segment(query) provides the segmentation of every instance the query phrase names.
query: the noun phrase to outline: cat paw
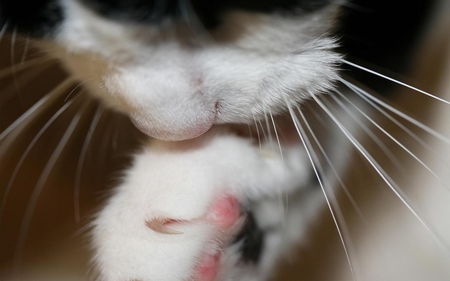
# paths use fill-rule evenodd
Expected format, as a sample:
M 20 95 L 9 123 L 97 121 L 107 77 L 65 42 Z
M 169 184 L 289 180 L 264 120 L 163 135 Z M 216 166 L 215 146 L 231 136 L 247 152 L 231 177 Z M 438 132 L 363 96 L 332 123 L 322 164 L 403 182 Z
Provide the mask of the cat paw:
M 242 226 L 244 219 L 238 201 L 232 196 L 225 194 L 214 199 L 201 216 L 193 218 L 183 217 L 154 217 L 142 220 L 139 225 L 134 225 L 135 221 L 120 218 L 120 214 L 116 213 L 117 218 L 110 217 L 115 206 L 109 205 L 100 215 L 96 221 L 94 233 L 94 240 L 96 252 L 95 262 L 99 271 L 99 280 L 138 280 L 142 281 L 151 280 L 185 280 L 210 281 L 215 280 L 222 262 L 222 253 Z
M 284 159 L 262 151 L 247 140 L 235 136 L 212 133 L 201 138 L 181 143 L 167 143 L 155 141 L 146 146 L 144 150 L 136 156 L 134 164 L 128 171 L 122 184 L 118 187 L 96 219 L 93 224 L 93 233 L 94 262 L 99 275 L 98 280 L 117 281 L 139 280 L 144 281 L 168 281 L 193 280 L 197 281 L 228 280 L 233 268 L 237 267 L 240 259 L 239 246 L 232 242 L 246 220 L 239 207 L 254 196 L 271 193 L 278 194 L 280 190 L 287 190 L 300 183 L 306 172 L 300 162 L 302 158 L 299 150 L 294 149 Z

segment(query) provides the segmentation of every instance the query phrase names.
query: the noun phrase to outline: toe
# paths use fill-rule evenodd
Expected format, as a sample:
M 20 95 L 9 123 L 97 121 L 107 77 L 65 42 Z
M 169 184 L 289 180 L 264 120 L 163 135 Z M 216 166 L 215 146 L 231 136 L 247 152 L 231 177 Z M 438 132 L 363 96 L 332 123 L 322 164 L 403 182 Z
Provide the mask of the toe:
M 199 263 L 197 267 L 196 268 L 194 278 L 193 280 L 198 281 L 210 281 L 214 280 L 218 272 L 219 265 L 220 259 L 220 253 L 218 253 L 214 255 L 206 255 L 201 258 Z
M 240 216 L 240 206 L 238 202 L 234 197 L 229 195 L 225 195 L 220 197 L 214 201 L 210 208 L 210 210 L 207 215 L 207 219 L 218 226 L 223 230 L 225 230 L 229 228 L 236 223 Z

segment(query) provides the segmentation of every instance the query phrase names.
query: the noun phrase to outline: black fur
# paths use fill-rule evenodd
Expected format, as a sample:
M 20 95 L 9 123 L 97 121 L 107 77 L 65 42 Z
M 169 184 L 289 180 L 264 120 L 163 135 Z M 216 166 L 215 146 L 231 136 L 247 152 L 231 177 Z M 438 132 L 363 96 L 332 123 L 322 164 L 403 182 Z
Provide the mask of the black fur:
M 261 256 L 263 250 L 264 242 L 264 234 L 263 230 L 259 228 L 253 215 L 251 212 L 247 212 L 246 222 L 239 234 L 236 238 L 234 243 L 242 243 L 241 252 L 241 259 L 243 262 L 257 264 Z
M 433 0 L 361 0 L 352 0 L 342 14 L 337 32 L 343 47 L 341 51 L 363 65 L 375 66 L 396 73 L 407 74 L 420 34 L 421 29 L 426 21 L 430 12 L 437 1 Z M 393 84 L 383 79 L 378 79 L 373 75 L 359 71 L 343 72 L 350 75 L 355 79 L 363 82 L 378 93 L 388 93 Z
M 6 27 L 10 31 L 16 31 L 28 36 L 41 37 L 51 36 L 57 26 L 63 19 L 63 14 L 58 0 L 0 0 L 0 28 Z
M 249 0 L 245 1 L 235 0 L 193 0 L 189 1 L 183 0 L 78 0 L 87 7 L 106 18 L 143 24 L 159 24 L 169 21 L 179 21 L 188 20 L 194 14 L 208 30 L 214 28 L 221 24 L 221 15 L 230 10 L 243 10 L 255 12 L 270 13 L 275 11 L 294 12 L 306 12 L 313 11 L 327 4 L 331 0 Z M 15 29 L 29 36 L 40 37 L 50 36 L 58 25 L 63 19 L 63 14 L 58 0 L 0 0 L 0 28 L 6 23 L 10 31 Z
M 221 16 L 226 12 L 230 10 L 243 10 L 255 12 L 269 13 L 277 10 L 284 11 L 312 11 L 321 7 L 327 4 L 329 0 L 249 0 L 245 1 L 233 0 L 193 0 L 189 1 L 181 0 L 167 0 L 163 1 L 159 0 L 81 0 L 84 4 L 103 16 L 119 20 L 124 20 L 134 22 L 161 23 L 168 20 L 178 21 L 185 20 L 194 12 L 196 17 L 198 17 L 206 28 L 213 28 L 219 26 Z

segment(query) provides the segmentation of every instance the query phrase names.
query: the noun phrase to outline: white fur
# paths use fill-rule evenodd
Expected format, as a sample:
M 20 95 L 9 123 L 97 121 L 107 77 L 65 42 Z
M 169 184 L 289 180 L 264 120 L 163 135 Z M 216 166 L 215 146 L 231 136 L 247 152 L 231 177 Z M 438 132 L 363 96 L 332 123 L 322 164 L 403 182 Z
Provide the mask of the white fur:
M 331 5 L 313 13 L 292 15 L 264 14 L 233 11 L 225 15 L 221 27 L 207 35 L 182 25 L 151 26 L 112 21 L 100 17 L 74 0 L 62 0 L 65 19 L 51 44 L 44 44 L 50 53 L 60 58 L 70 71 L 96 95 L 111 106 L 127 114 L 135 125 L 146 134 L 161 140 L 183 140 L 199 138 L 179 143 L 149 142 L 128 171 L 123 183 L 117 189 L 94 223 L 93 242 L 95 253 L 94 259 L 101 280 L 115 281 L 134 280 L 189 280 L 201 254 L 211 252 L 218 246 L 213 242 L 220 234 L 215 227 L 201 220 L 213 200 L 225 193 L 233 195 L 242 202 L 267 198 L 253 206 L 259 226 L 276 229 L 267 235 L 260 264 L 253 266 L 239 264 L 239 244 L 224 248 L 218 280 L 263 280 L 270 276 L 278 259 L 297 242 L 303 231 L 303 223 L 298 218 L 302 206 L 317 205 L 295 202 L 290 213 L 281 213 L 277 197 L 307 185 L 310 173 L 310 166 L 300 145 L 283 147 L 284 161 L 273 153 L 265 153 L 245 139 L 217 129 L 210 130 L 215 124 L 240 123 L 253 124 L 255 119 L 263 119 L 267 113 L 278 114 L 286 111 L 286 102 L 299 103 L 311 96 L 329 90 L 337 78 L 336 67 L 341 57 L 332 50 L 336 47 L 334 39 L 327 36 L 337 10 L 337 5 Z M 179 236 L 156 233 L 144 224 L 155 218 L 191 221 L 176 229 L 185 232 Z
M 58 46 L 47 46 L 51 53 L 60 57 L 72 73 L 85 83 L 97 95 L 116 108 L 128 114 L 137 127 L 150 136 L 165 140 L 181 140 L 196 137 L 210 129 L 212 125 L 222 123 L 252 123 L 254 118 L 262 118 L 268 110 L 275 114 L 286 110 L 284 101 L 298 102 L 329 89 L 337 77 L 336 68 L 340 57 L 332 50 L 336 45 L 334 40 L 326 36 L 336 12 L 336 4 L 311 14 L 287 16 L 275 14 L 271 15 L 243 12 L 231 12 L 224 16 L 224 24 L 210 35 L 202 37 L 195 31 L 185 30 L 182 36 L 176 31 L 184 26 L 157 27 L 115 22 L 100 17 L 73 0 L 63 1 L 66 18 L 55 38 Z
M 214 199 L 226 193 L 232 195 L 241 200 L 257 199 L 264 195 L 275 195 L 291 191 L 300 186 L 305 186 L 311 168 L 305 165 L 305 152 L 297 145 L 286 150 L 284 161 L 278 155 L 263 153 L 246 139 L 241 138 L 222 132 L 214 130 L 199 138 L 179 144 L 159 142 L 151 142 L 145 146 L 144 151 L 136 156 L 133 167 L 128 171 L 123 183 L 117 189 L 94 223 L 93 239 L 96 252 L 95 259 L 102 280 L 153 280 L 185 280 L 190 277 L 200 254 L 211 251 L 212 244 L 219 231 L 208 223 L 196 220 L 205 215 L 208 206 Z M 145 222 L 156 218 L 182 220 L 192 221 L 176 227 L 184 234 L 173 235 L 157 233 L 146 227 Z M 230 254 L 221 261 L 230 263 L 232 268 L 235 264 L 238 256 Z M 277 218 L 282 216 L 273 213 Z

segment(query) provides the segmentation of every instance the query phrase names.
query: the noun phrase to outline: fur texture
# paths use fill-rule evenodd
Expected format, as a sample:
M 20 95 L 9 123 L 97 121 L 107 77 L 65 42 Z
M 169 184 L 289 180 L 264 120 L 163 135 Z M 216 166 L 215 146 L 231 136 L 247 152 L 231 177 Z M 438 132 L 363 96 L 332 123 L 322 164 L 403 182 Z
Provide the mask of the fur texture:
M 133 167 L 128 171 L 123 183 L 117 188 L 106 207 L 102 210 L 94 223 L 93 235 L 96 252 L 95 260 L 102 280 L 185 280 L 194 274 L 193 270 L 202 253 L 214 252 L 219 246 L 215 242 L 223 233 L 204 219 L 208 207 L 214 199 L 225 194 L 230 194 L 242 202 L 280 195 L 292 191 L 300 186 L 307 186 L 309 172 L 304 151 L 298 145 L 285 150 L 287 157 L 283 160 L 277 155 L 264 153 L 246 140 L 217 130 L 213 130 L 199 138 L 179 144 L 154 141 L 147 144 L 142 152 L 136 156 Z M 270 273 L 269 269 L 273 267 L 275 258 L 281 254 L 276 250 L 296 240 L 301 232 L 298 218 L 286 223 L 292 230 L 288 235 L 290 239 L 269 238 L 262 257 L 266 263 L 258 269 L 253 266 L 239 267 L 240 256 L 237 251 L 239 244 L 228 248 L 226 244 L 221 247 L 225 253 L 220 260 L 221 265 L 220 280 L 245 280 L 249 277 L 265 279 Z M 285 216 L 277 200 L 273 203 L 267 202 L 257 206 L 262 209 L 255 213 L 263 223 L 262 227 L 272 227 L 275 233 L 285 232 L 279 220 Z M 178 221 L 187 221 L 174 225 L 182 234 L 166 234 L 155 232 L 145 225 L 145 221 L 163 220 L 167 218 Z M 266 247 L 274 249 L 279 254 L 269 251 Z M 266 275 L 260 274 L 254 275 L 262 270 Z
M 52 55 L 57 55 L 77 78 L 90 88 L 92 92 L 117 109 L 128 114 L 135 125 L 146 134 L 162 140 L 181 140 L 196 137 L 204 133 L 215 124 L 228 123 L 253 123 L 254 118 L 260 119 L 270 111 L 274 114 L 286 111 L 285 100 L 296 103 L 329 89 L 337 78 L 336 67 L 341 57 L 332 50 L 336 47 L 335 40 L 326 36 L 331 27 L 338 6 L 331 5 L 310 14 L 290 15 L 265 14 L 244 12 L 230 12 L 224 15 L 224 24 L 209 35 L 195 33 L 184 26 L 170 25 L 166 27 L 144 26 L 138 24 L 117 22 L 102 18 L 75 1 L 63 1 L 66 18 L 54 35 L 57 45 L 46 46 Z
M 239 123 L 250 124 L 270 114 L 276 115 L 287 111 L 286 104 L 297 104 L 310 97 L 331 89 L 336 78 L 340 56 L 333 50 L 336 46 L 335 40 L 327 35 L 337 13 L 338 5 L 328 5 L 311 13 L 269 14 L 240 11 L 230 11 L 223 15 L 222 24 L 208 35 L 194 28 L 178 23 L 156 26 L 117 21 L 101 17 L 76 1 L 64 1 L 62 8 L 66 17 L 55 33 L 53 42 L 44 46 L 52 54 L 60 58 L 71 72 L 97 96 L 113 107 L 127 114 L 135 125 L 145 134 L 163 140 L 185 140 L 203 135 L 215 124 Z M 194 269 L 202 254 L 217 250 L 217 230 L 211 224 L 195 222 L 207 212 L 207 207 L 216 197 L 230 193 L 242 203 L 258 200 L 263 196 L 275 198 L 283 193 L 301 189 L 308 185 L 310 170 L 303 149 L 299 143 L 292 147 L 284 147 L 285 159 L 266 157 L 262 157 L 258 148 L 242 138 L 221 133 L 209 132 L 193 142 L 170 144 L 152 141 L 136 159 L 124 181 L 95 221 L 94 236 L 95 259 L 101 280 L 182 280 L 194 276 Z M 273 233 L 264 241 L 261 265 L 242 266 L 237 245 L 223 244 L 218 279 L 223 280 L 265 280 L 284 251 L 282 245 L 291 245 L 298 240 L 302 227 L 297 216 L 291 217 L 284 213 L 276 218 L 289 217 L 287 232 L 273 220 Z M 143 222 L 150 220 L 167 219 L 189 221 L 187 225 L 180 226 L 184 234 L 176 236 L 152 232 Z M 266 213 L 279 213 L 279 200 L 265 204 Z M 272 220 L 259 216 L 260 210 L 256 212 L 258 224 L 267 224 Z

